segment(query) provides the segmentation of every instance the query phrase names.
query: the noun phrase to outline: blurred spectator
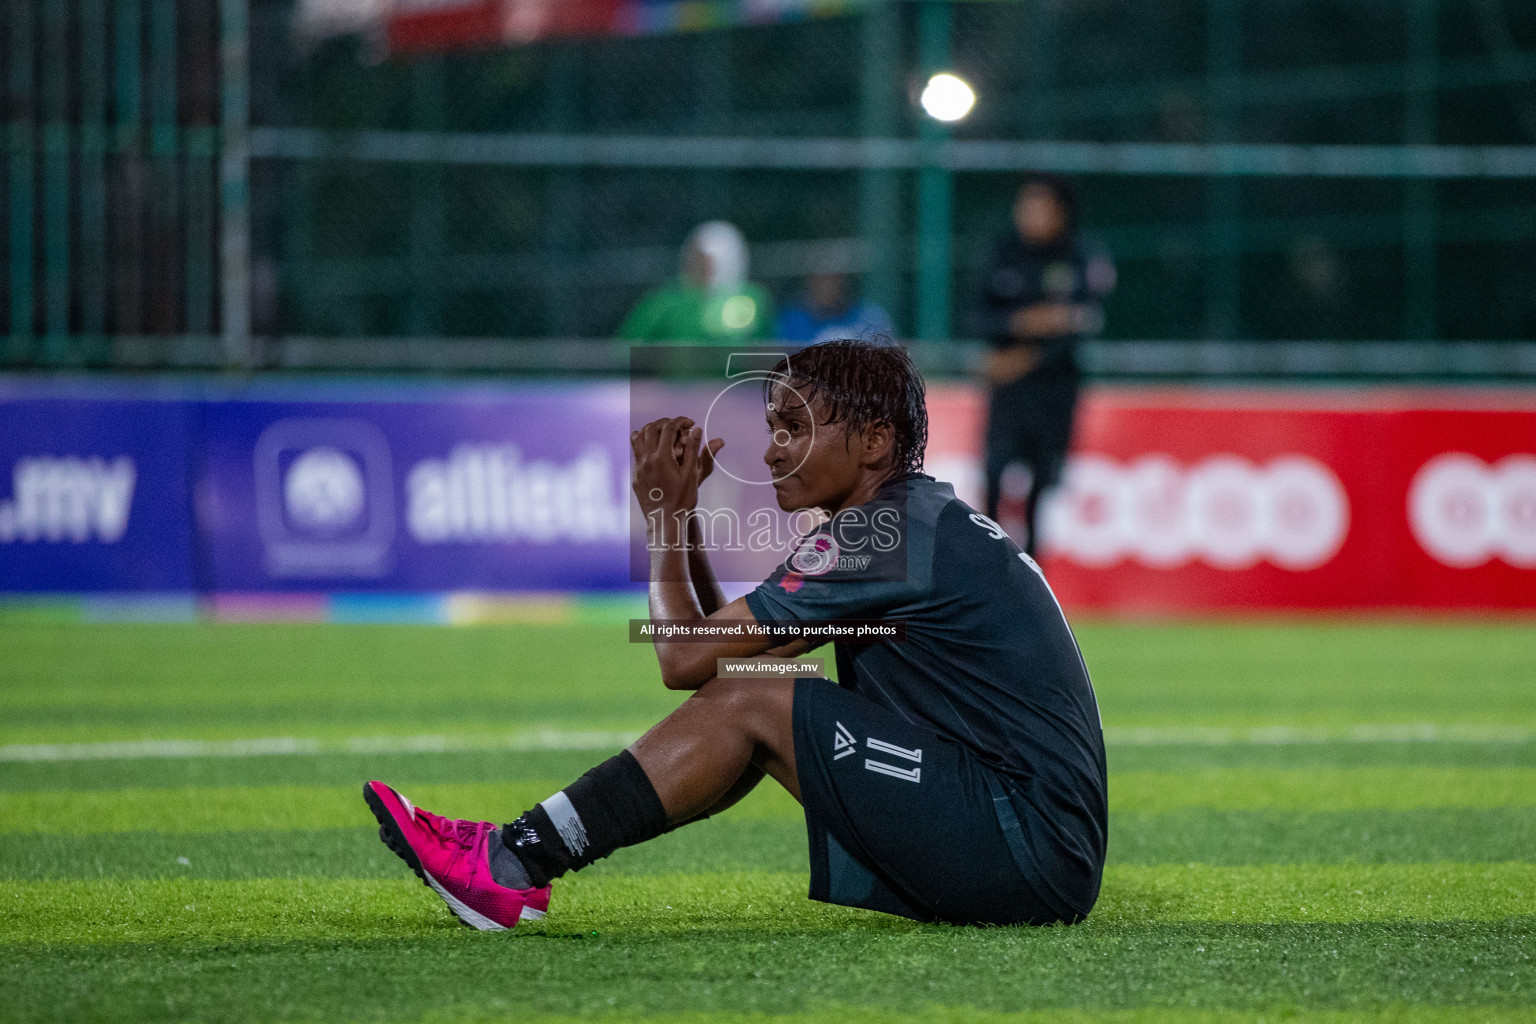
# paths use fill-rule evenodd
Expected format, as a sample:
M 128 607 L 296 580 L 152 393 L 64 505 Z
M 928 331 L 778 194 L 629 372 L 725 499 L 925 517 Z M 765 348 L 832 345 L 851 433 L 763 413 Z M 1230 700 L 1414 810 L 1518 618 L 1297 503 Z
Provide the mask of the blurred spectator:
M 800 296 L 781 311 L 777 319 L 774 333 L 777 340 L 813 343 L 828 340 L 845 338 L 868 339 L 878 336 L 889 336 L 894 333 L 890 317 L 881 306 L 859 299 L 855 294 L 848 276 L 840 272 L 817 272 L 806 277 Z
M 1032 554 L 1036 551 L 1036 513 L 1042 491 L 1059 482 L 1069 444 L 1080 385 L 1076 351 L 1078 341 L 1103 327 L 1102 298 L 1115 288 L 1115 267 L 1106 253 L 1090 250 L 1079 234 L 1075 194 L 1067 181 L 1054 175 L 1032 174 L 1020 185 L 1013 207 L 1013 228 L 995 244 L 977 310 L 979 332 L 992 343 L 984 373 L 991 387 L 985 458 L 987 512 Z
M 681 253 L 681 273 L 677 280 L 647 294 L 625 319 L 617 334 L 622 339 L 640 341 L 715 344 L 768 337 L 773 318 L 771 301 L 766 290 L 747 281 L 748 250 L 740 230 L 726 221 L 711 221 L 698 225 L 689 235 Z
M 1287 256 L 1288 273 L 1275 293 L 1280 300 L 1278 308 L 1283 311 L 1283 321 L 1276 324 L 1276 328 L 1298 338 L 1333 339 L 1350 336 L 1355 312 L 1346 300 L 1347 292 L 1346 268 L 1337 251 L 1328 239 L 1313 234 L 1292 239 Z

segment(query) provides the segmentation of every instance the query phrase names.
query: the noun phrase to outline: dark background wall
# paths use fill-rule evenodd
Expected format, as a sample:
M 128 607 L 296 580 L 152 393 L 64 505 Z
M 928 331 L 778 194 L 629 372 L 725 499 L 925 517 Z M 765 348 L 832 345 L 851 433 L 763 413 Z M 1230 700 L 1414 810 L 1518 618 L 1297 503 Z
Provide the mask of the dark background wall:
M 251 0 L 253 329 L 265 336 L 607 337 L 640 292 L 674 273 L 677 244 L 697 221 L 721 216 L 740 225 L 754 246 L 754 275 L 782 297 L 812 268 L 861 272 L 906 333 L 914 328 L 915 171 L 520 166 L 326 155 L 326 141 L 400 131 L 407 151 L 429 133 L 766 138 L 916 137 L 917 3 L 876 4 L 846 16 L 655 37 L 551 41 L 492 51 L 385 59 L 368 37 L 302 38 L 289 0 Z M 954 4 L 951 66 L 974 82 L 981 100 L 955 139 L 1205 143 L 1509 146 L 1536 145 L 1536 6 L 1497 0 L 1161 0 L 1032 0 Z M 0 231 L 30 215 L 38 229 L 26 253 L 12 245 L 0 289 L 0 322 L 10 323 L 12 360 L 90 359 L 92 339 L 119 334 L 199 335 L 217 330 L 217 21 L 211 4 L 187 0 L 8 2 L 0 26 L 3 101 L 12 139 L 0 175 Z M 1108 338 L 1227 339 L 1528 339 L 1536 332 L 1536 194 L 1530 178 L 1403 179 L 1385 171 L 1349 177 L 1080 174 L 1086 224 L 1118 257 L 1121 281 L 1106 324 Z M 959 171 L 954 178 L 953 335 L 966 336 L 965 309 L 990 237 L 1004 227 L 1016 173 Z

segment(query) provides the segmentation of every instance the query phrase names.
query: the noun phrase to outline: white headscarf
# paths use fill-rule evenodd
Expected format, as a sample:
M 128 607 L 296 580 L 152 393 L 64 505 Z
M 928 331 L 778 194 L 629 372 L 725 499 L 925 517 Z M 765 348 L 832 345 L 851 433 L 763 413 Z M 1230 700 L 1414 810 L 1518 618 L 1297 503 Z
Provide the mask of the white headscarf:
M 721 219 L 703 223 L 694 228 L 688 237 L 684 248 L 685 260 L 687 251 L 695 248 L 709 257 L 711 268 L 708 287 L 714 291 L 735 290 L 745 281 L 748 269 L 748 249 L 743 233 L 734 225 Z

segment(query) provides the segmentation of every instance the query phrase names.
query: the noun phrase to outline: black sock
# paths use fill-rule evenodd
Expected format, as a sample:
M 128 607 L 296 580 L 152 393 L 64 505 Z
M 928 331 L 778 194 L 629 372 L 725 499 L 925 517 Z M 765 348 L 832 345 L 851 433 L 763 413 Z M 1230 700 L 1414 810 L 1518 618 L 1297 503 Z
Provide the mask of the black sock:
M 514 889 L 525 889 L 534 887 L 531 877 L 517 856 L 502 839 L 503 830 L 497 829 L 488 842 L 490 866 L 492 877 L 500 885 Z
M 567 872 L 579 869 L 624 847 L 646 841 L 667 831 L 667 815 L 655 790 L 636 759 L 626 750 L 593 768 L 566 789 L 541 802 L 500 831 L 501 843 L 514 855 L 528 881 L 525 885 L 512 885 L 517 875 L 504 860 L 502 873 L 498 874 L 495 848 L 491 857 L 492 874 L 500 884 L 516 888 L 543 886 Z

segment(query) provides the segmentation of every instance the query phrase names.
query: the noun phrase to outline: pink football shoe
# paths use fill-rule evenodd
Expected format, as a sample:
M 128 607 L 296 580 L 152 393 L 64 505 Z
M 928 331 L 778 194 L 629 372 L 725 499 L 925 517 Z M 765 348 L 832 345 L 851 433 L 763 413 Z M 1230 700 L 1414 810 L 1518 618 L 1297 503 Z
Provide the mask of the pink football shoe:
M 380 838 L 445 902 L 462 923 L 479 930 L 497 931 L 510 930 L 521 920 L 539 920 L 546 915 L 551 893 L 550 887 L 517 890 L 500 886 L 492 879 L 487 844 L 497 826 L 489 822 L 448 819 L 413 806 L 410 801 L 380 781 L 371 781 L 364 786 L 364 798 L 380 824 Z

